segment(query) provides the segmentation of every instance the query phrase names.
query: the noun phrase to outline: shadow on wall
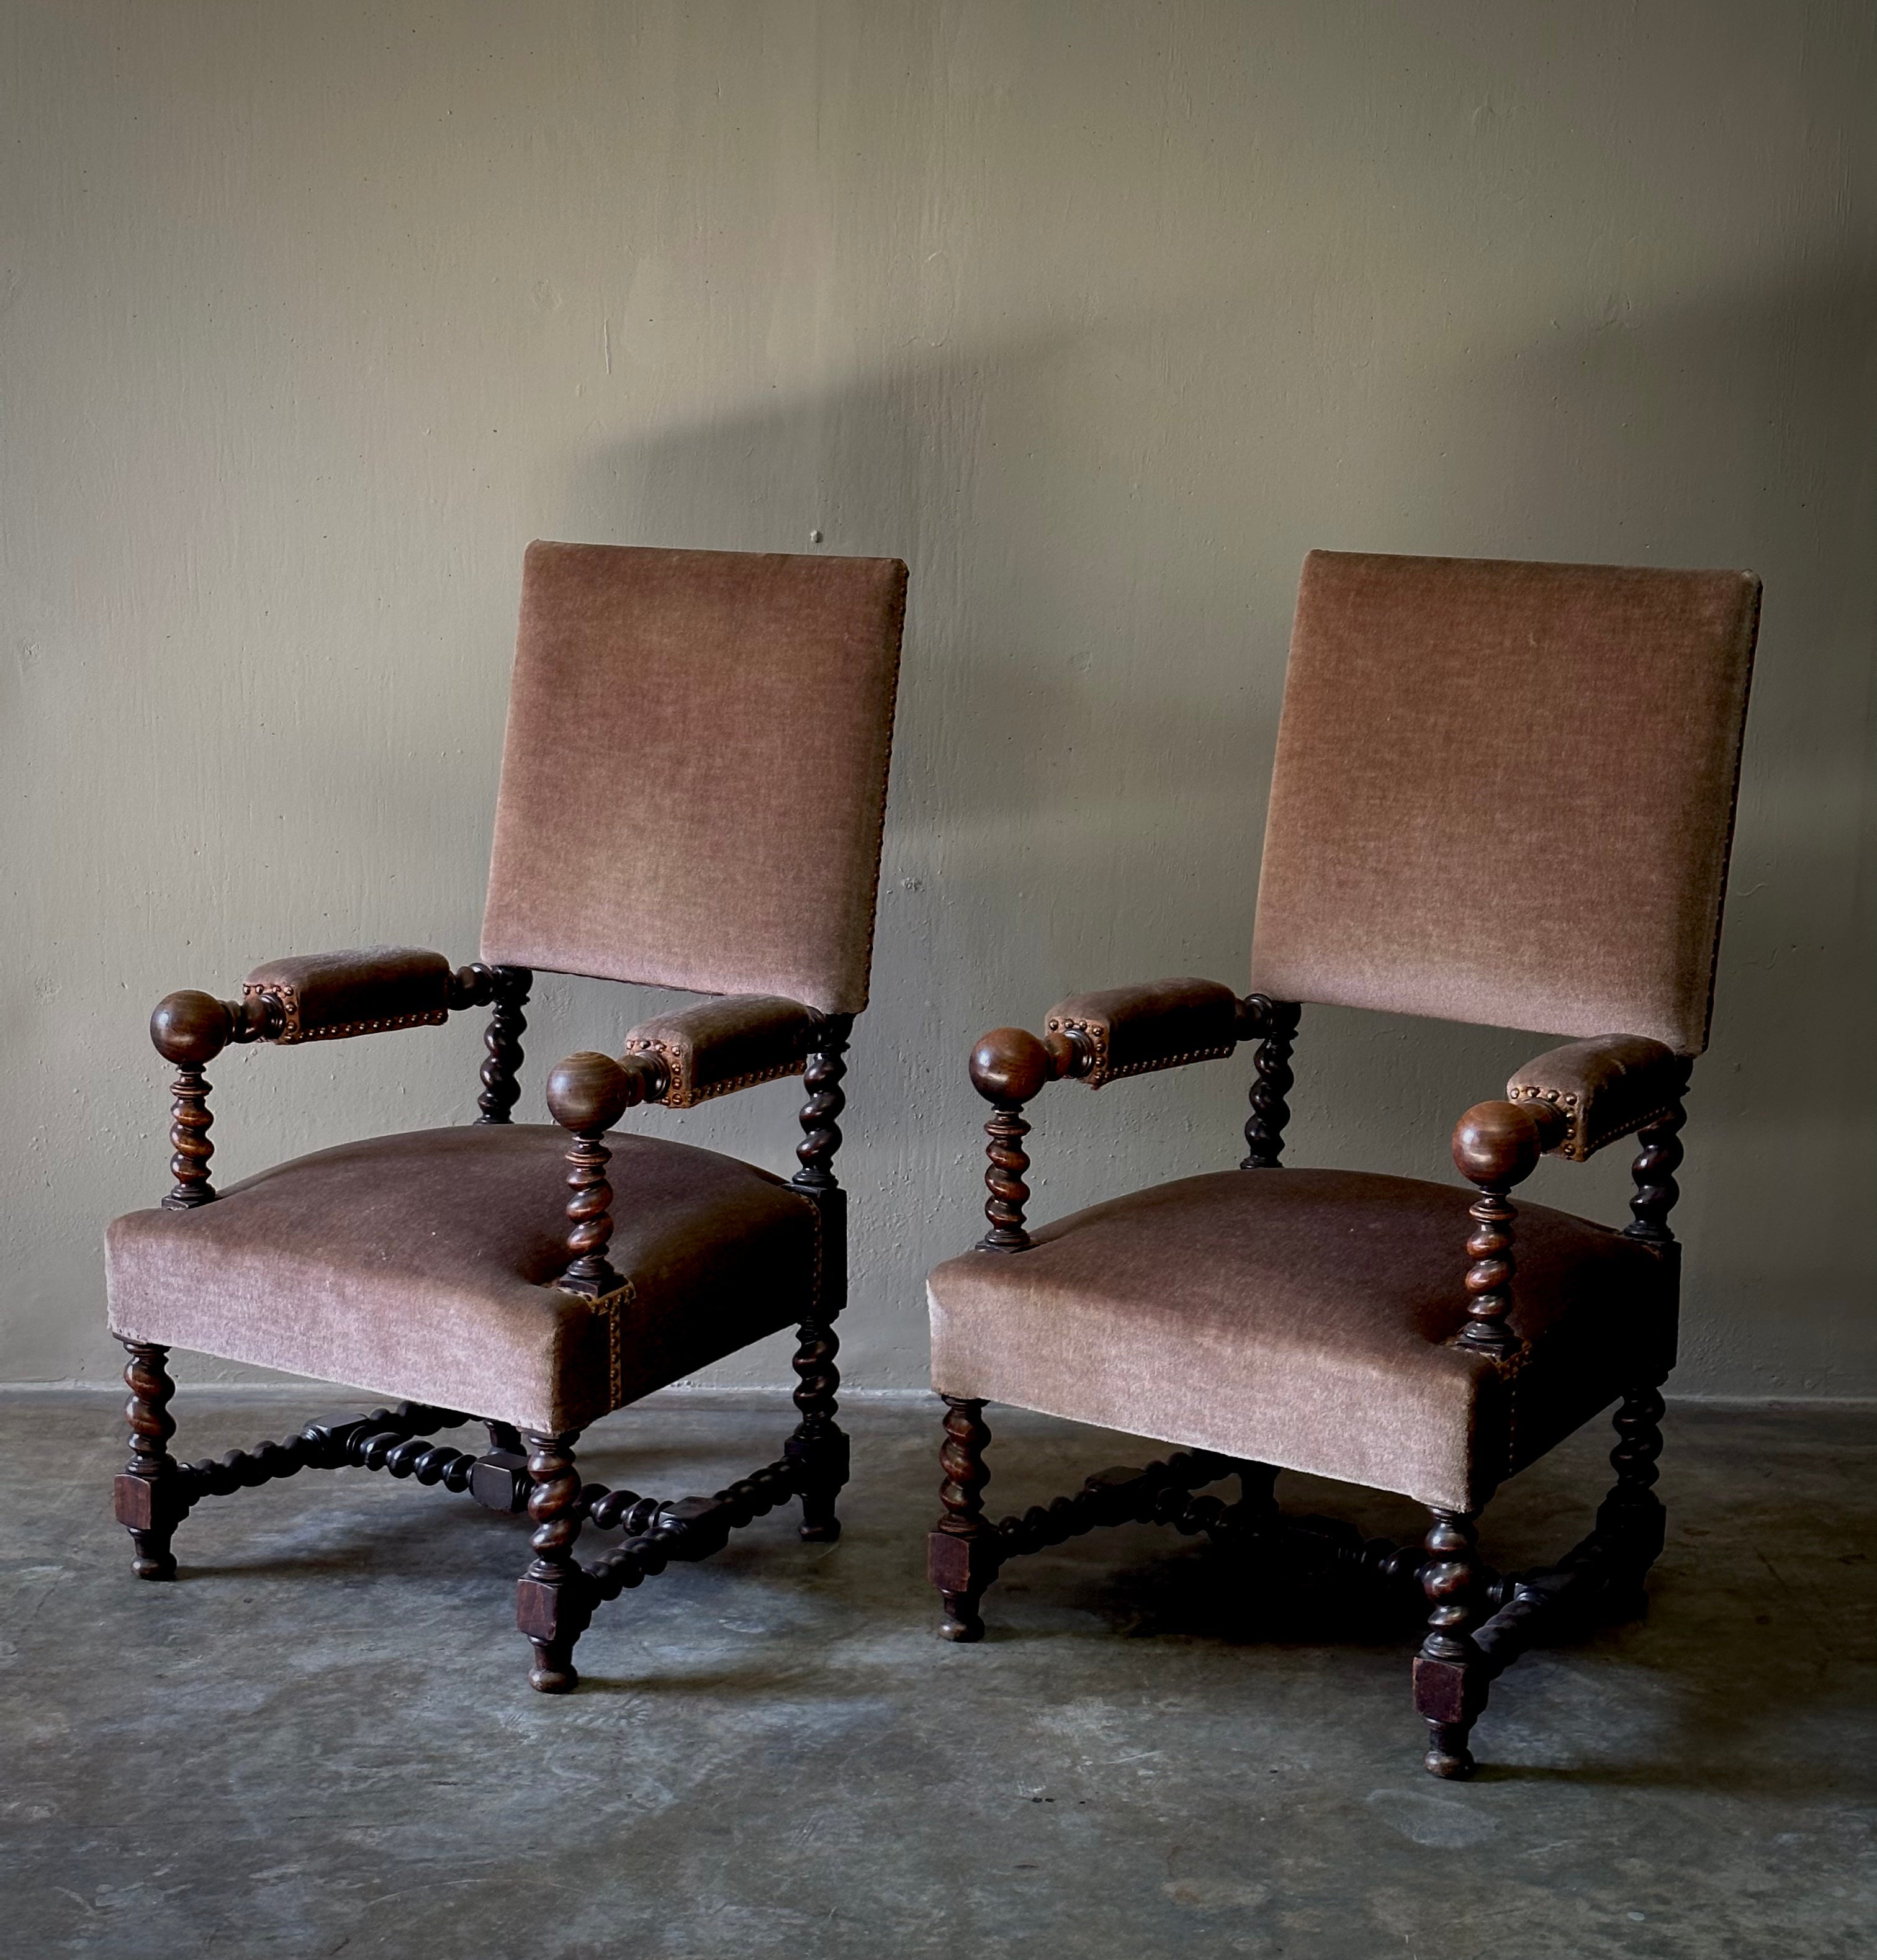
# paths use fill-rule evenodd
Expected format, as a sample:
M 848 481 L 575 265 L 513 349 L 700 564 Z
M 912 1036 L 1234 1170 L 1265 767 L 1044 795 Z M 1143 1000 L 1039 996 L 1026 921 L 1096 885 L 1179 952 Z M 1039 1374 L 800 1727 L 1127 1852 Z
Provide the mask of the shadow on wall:
M 578 468 L 556 511 L 567 534 L 641 542 L 904 555 L 914 573 L 872 1020 L 900 1070 L 910 1138 L 897 1151 L 915 1192 L 944 1170 L 929 1233 L 897 1241 L 890 1282 L 975 1236 L 978 1197 L 967 1153 L 977 1113 L 957 1064 L 982 1025 L 1029 1020 L 1064 991 L 1182 970 L 1243 982 L 1264 807 L 1297 564 L 1310 546 L 1753 568 L 1767 590 L 1714 1036 L 1690 1131 L 1688 1382 L 1754 1365 L 1767 1389 L 1815 1388 L 1834 1348 L 1853 1370 L 1850 1304 L 1869 1284 L 1871 1048 L 1855 1036 L 1870 993 L 1871 740 L 1877 614 L 1869 549 L 1877 504 L 1877 278 L 1851 268 L 1643 312 L 1613 292 L 1599 324 L 1510 345 L 1457 332 L 1433 356 L 1408 346 L 1326 388 L 1306 340 L 1249 374 L 1235 355 L 1270 327 L 1274 298 L 1217 298 L 1178 322 L 1159 315 L 972 350 L 921 348 L 862 381 L 603 450 Z M 1450 1121 L 1534 1049 L 1527 1036 L 1383 1017 L 1320 1014 L 1306 1019 L 1293 1134 L 1298 1157 L 1446 1178 Z M 1184 1071 L 1168 1094 L 1185 1118 L 1151 1138 L 1103 1106 L 1051 1104 L 1037 1182 L 1039 1217 L 1125 1185 L 1231 1161 L 1245 1070 Z M 1586 1171 L 1547 1166 L 1535 1195 L 1620 1218 L 1627 1162 L 1618 1152 Z

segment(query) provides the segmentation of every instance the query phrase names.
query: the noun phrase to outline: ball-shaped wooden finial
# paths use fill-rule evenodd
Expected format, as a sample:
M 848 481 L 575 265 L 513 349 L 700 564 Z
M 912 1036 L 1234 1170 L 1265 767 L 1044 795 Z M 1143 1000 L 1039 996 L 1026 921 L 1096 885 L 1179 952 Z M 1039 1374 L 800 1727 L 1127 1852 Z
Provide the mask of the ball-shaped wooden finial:
M 565 1059 L 552 1071 L 546 1085 L 546 1099 L 550 1112 L 557 1124 L 574 1131 L 606 1130 L 635 1100 L 634 1078 L 615 1059 L 596 1052 L 581 1052 Z
M 1474 1183 L 1505 1187 L 1516 1184 L 1532 1173 L 1543 1150 L 1543 1134 L 1538 1119 L 1530 1109 L 1506 1100 L 1492 1100 L 1475 1106 L 1462 1117 L 1454 1131 L 1452 1145 L 1453 1161 L 1462 1176 Z
M 981 1096 L 997 1103 L 1021 1104 L 1032 1099 L 1055 1074 L 1051 1057 L 1042 1042 L 1025 1029 L 1007 1027 L 992 1030 L 981 1039 L 972 1052 L 969 1064 L 972 1083 Z
M 152 1043 L 167 1061 L 178 1067 L 200 1068 L 214 1058 L 227 1044 L 234 1028 L 229 1007 L 222 1001 L 204 992 L 187 990 L 171 994 L 160 1002 L 151 1017 L 150 1031 Z

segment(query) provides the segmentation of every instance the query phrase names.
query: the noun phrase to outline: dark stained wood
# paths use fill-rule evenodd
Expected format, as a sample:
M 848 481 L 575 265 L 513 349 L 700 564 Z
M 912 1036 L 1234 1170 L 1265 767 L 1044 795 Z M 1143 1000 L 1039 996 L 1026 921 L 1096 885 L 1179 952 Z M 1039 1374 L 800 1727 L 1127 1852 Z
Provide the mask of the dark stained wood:
M 810 1542 L 832 1542 L 840 1537 L 841 1526 L 835 1508 L 839 1494 L 848 1481 L 850 1462 L 848 1440 L 835 1421 L 840 1377 L 836 1362 L 839 1344 L 830 1312 L 797 1328 L 797 1347 L 791 1363 L 798 1379 L 793 1398 L 800 1415 L 797 1427 L 784 1446 L 785 1458 L 794 1465 L 803 1500 L 800 1537 Z
M 1424 1761 L 1429 1772 L 1446 1780 L 1470 1777 L 1475 1765 L 1468 1744 L 1471 1729 L 1485 1702 L 1488 1676 L 1471 1635 L 1481 1602 L 1475 1519 L 1466 1513 L 1436 1509 L 1424 1545 L 1427 1558 L 1420 1572 L 1421 1586 L 1432 1609 L 1414 1669 L 1414 1705 L 1428 1726 L 1429 1743 Z
M 848 1197 L 838 1182 L 834 1162 L 842 1140 L 838 1120 L 845 1109 L 845 1056 L 854 1017 L 831 1014 L 823 1019 L 806 1058 L 803 1079 L 806 1094 L 799 1118 L 803 1135 L 797 1152 L 800 1167 L 792 1182 L 816 1205 L 819 1240 L 815 1310 L 798 1326 L 792 1366 L 797 1379 L 794 1398 L 799 1421 L 784 1450 L 802 1502 L 799 1536 L 810 1542 L 832 1542 L 841 1535 L 837 1500 L 849 1477 L 849 1441 L 835 1421 L 840 1378 L 837 1360 L 840 1343 L 834 1324 L 847 1303 Z
M 1639 1150 L 1631 1167 L 1634 1189 L 1630 1204 L 1633 1221 L 1625 1229 L 1626 1236 L 1666 1248 L 1675 1242 L 1668 1219 L 1680 1195 L 1675 1174 L 1681 1165 L 1685 1153 L 1678 1136 L 1686 1121 L 1683 1106 L 1678 1101 L 1665 1115 L 1638 1132 Z
M 114 1492 L 116 1516 L 129 1531 L 134 1547 L 133 1570 L 138 1578 L 165 1581 L 176 1577 L 176 1562 L 170 1547 L 174 1529 L 189 1508 L 180 1467 L 169 1455 L 167 1446 L 177 1428 L 167 1408 L 177 1390 L 167 1371 L 167 1346 L 126 1341 L 129 1358 L 123 1376 L 130 1394 L 126 1411 L 129 1432 L 129 1462 L 116 1478 Z
M 997 1532 L 985 1517 L 981 1496 L 989 1476 L 982 1458 L 991 1434 L 982 1418 L 983 1401 L 946 1396 L 940 1462 L 944 1475 L 940 1489 L 943 1514 L 928 1538 L 928 1575 L 940 1592 L 944 1615 L 940 1634 L 948 1640 L 969 1643 L 982 1639 L 985 1630 L 977 1604 L 996 1573 L 1001 1557 Z
M 1458 1344 L 1503 1356 L 1516 1352 L 1522 1344 L 1506 1320 L 1512 1304 L 1511 1284 L 1516 1268 L 1513 1228 L 1516 1214 L 1503 1187 L 1484 1186 L 1468 1211 L 1474 1226 L 1465 1246 L 1471 1262 L 1465 1275 L 1468 1318 L 1457 1338 Z
M 1657 1463 L 1664 1445 L 1660 1426 L 1665 1407 L 1658 1385 L 1649 1382 L 1627 1391 L 1613 1418 L 1618 1439 L 1609 1459 L 1618 1480 L 1596 1513 L 1596 1535 L 1608 1548 L 1611 1567 L 1606 1605 L 1611 1618 L 1634 1618 L 1645 1610 L 1645 1577 L 1659 1555 L 1665 1540 L 1665 1509 L 1655 1489 L 1659 1475 Z
M 211 1087 L 202 1071 L 227 1045 L 273 1039 L 284 1023 L 279 1002 L 262 996 L 229 1003 L 201 992 L 186 990 L 165 996 L 152 1013 L 149 1028 L 153 1045 L 178 1071 L 172 1087 L 171 1170 L 175 1185 L 161 1202 L 165 1209 L 188 1211 L 215 1198 L 209 1167 L 214 1150 L 208 1134 L 213 1121 L 207 1102 Z
M 212 1086 L 200 1069 L 180 1069 L 172 1085 L 171 1171 L 176 1182 L 161 1201 L 164 1208 L 175 1211 L 189 1210 L 212 1201 L 218 1195 L 212 1182 L 210 1166 L 214 1147 L 208 1134 L 214 1120 L 207 1103 Z
M 845 1109 L 846 1053 L 854 1017 L 836 1014 L 825 1017 L 806 1060 L 803 1078 L 806 1096 L 798 1119 L 804 1135 L 795 1153 L 800 1166 L 792 1181 L 798 1186 L 811 1190 L 832 1188 L 837 1182 L 832 1163 L 843 1139 L 838 1121 Z
M 202 1071 L 231 1039 L 235 1021 L 229 1005 L 204 993 L 186 991 L 166 996 L 151 1015 L 151 1032 L 153 1045 L 178 1071 L 172 1087 L 171 1168 L 175 1185 L 162 1201 L 164 1208 L 176 1211 L 193 1209 L 215 1198 L 209 1168 L 214 1147 L 208 1136 L 213 1119 L 207 1102 L 211 1086 Z
M 1206 1452 L 1183 1452 L 1144 1467 L 1114 1467 L 1087 1478 L 1079 1491 L 1001 1519 L 994 1528 L 997 1560 L 1032 1554 L 1095 1529 L 1131 1522 L 1168 1523 L 1188 1532 L 1221 1530 L 1228 1519 L 1238 1525 L 1259 1512 L 1255 1500 L 1247 1512 L 1218 1500 L 1189 1500 L 1191 1490 L 1229 1475 L 1237 1467 L 1230 1459 Z
M 546 1101 L 556 1122 L 574 1133 L 574 1141 L 567 1153 L 570 1265 L 555 1284 L 565 1291 L 594 1299 L 616 1290 L 622 1282 L 606 1255 L 613 1230 L 611 1211 L 613 1193 L 606 1174 L 611 1153 L 603 1138 L 625 1109 L 638 1100 L 637 1073 L 606 1055 L 583 1051 L 558 1064 L 549 1078 Z
M 988 1163 L 985 1180 L 988 1195 L 984 1210 L 990 1227 L 978 1245 L 981 1249 L 1006 1253 L 1026 1251 L 1032 1243 L 1026 1228 L 1025 1210 L 1030 1193 L 1023 1178 L 1031 1163 L 1022 1142 L 1031 1130 L 1016 1105 L 999 1106 L 985 1125 Z
M 1254 1081 L 1249 1093 L 1250 1112 L 1243 1131 L 1248 1151 L 1239 1167 L 1245 1169 L 1277 1168 L 1280 1166 L 1285 1130 L 1291 1113 L 1287 1099 L 1295 1083 L 1290 1061 L 1301 1013 L 1300 1004 L 1273 1001 L 1268 996 L 1253 994 L 1242 1003 L 1244 1023 L 1262 1036 L 1253 1058 Z
M 1545 1131 L 1536 1105 L 1500 1100 L 1478 1104 L 1462 1115 L 1453 1133 L 1452 1153 L 1457 1169 L 1478 1187 L 1478 1195 L 1468 1212 L 1474 1224 L 1465 1246 L 1471 1262 L 1465 1276 L 1467 1317 L 1455 1344 L 1501 1357 L 1516 1353 L 1522 1344 L 1506 1321 L 1513 1303 L 1512 1284 L 1516 1271 L 1513 1230 L 1517 1211 L 1509 1199 L 1509 1189 L 1529 1176 L 1542 1153 Z
M 470 970 L 486 977 L 487 998 L 494 1006 L 484 1036 L 486 1057 L 480 1068 L 478 1124 L 507 1125 L 520 1094 L 519 1074 L 524 1057 L 520 1039 L 527 1027 L 524 1011 L 534 977 L 530 969 L 507 966 L 479 966 Z
M 568 1693 L 578 1684 L 572 1659 L 573 1650 L 590 1615 L 590 1588 L 572 1550 L 581 1529 L 581 1484 L 572 1456 L 578 1432 L 555 1434 L 527 1430 L 528 1473 L 532 1484 L 527 1509 L 535 1528 L 531 1540 L 533 1557 L 517 1588 L 517 1624 L 530 1640 L 535 1658 L 529 1676 L 531 1686 L 542 1693 Z

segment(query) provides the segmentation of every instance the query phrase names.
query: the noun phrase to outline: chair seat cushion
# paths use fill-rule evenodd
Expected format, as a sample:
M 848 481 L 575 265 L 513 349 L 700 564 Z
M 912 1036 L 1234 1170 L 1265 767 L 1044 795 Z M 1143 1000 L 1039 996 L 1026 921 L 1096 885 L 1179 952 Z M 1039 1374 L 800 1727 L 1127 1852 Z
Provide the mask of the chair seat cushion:
M 297 1372 L 546 1431 L 571 1430 L 805 1316 L 816 1296 L 819 1217 L 812 1201 L 770 1174 L 732 1158 L 677 1143 L 621 1133 L 609 1137 L 615 1231 L 609 1255 L 630 1290 L 600 1309 L 552 1285 L 566 1266 L 565 1132 L 549 1125 L 477 1125 L 378 1138 L 332 1148 L 267 1169 L 192 1211 L 139 1211 L 116 1220 L 107 1236 L 110 1326 L 118 1335 Z
M 1172 1182 L 1099 1204 L 1036 1230 L 1031 1249 L 1013 1254 L 977 1250 L 940 1265 L 929 1281 L 935 1387 L 944 1394 L 994 1401 L 1406 1494 L 1442 1509 L 1477 1510 L 1501 1479 L 1535 1458 L 1632 1385 L 1657 1380 L 1673 1362 L 1675 1309 L 1672 1274 L 1649 1248 L 1607 1228 L 1537 1205 L 1518 1205 L 1513 1325 L 1525 1344 L 1506 1361 L 1449 1344 L 1465 1319 L 1469 1189 L 1354 1172 L 1285 1169 L 1225 1172 Z

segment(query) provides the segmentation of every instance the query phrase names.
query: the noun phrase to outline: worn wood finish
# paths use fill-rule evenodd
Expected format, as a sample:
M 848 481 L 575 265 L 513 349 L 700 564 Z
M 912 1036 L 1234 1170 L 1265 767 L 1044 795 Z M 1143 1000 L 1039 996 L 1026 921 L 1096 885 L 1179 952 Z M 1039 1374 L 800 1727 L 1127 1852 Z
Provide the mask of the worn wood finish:
M 806 1096 L 798 1118 L 803 1135 L 796 1152 L 800 1167 L 793 1180 L 797 1185 L 809 1189 L 831 1188 L 837 1183 L 833 1161 L 843 1140 L 838 1121 L 845 1108 L 846 1055 L 854 1016 L 834 1014 L 824 1017 L 805 1061 L 803 1079 Z
M 129 1462 L 115 1481 L 115 1516 L 129 1532 L 134 1548 L 133 1570 L 138 1577 L 151 1581 L 173 1579 L 177 1568 L 170 1547 L 173 1531 L 188 1509 L 180 1468 L 169 1455 L 167 1446 L 177 1428 L 167 1408 L 177 1390 L 167 1369 L 168 1348 L 162 1344 L 124 1342 L 129 1358 L 123 1376 L 130 1395 L 125 1411 L 129 1433 Z
M 940 1592 L 944 1613 L 940 1634 L 950 1641 L 968 1643 L 981 1640 L 985 1630 L 977 1606 L 983 1592 L 994 1578 L 1002 1556 L 997 1532 L 985 1516 L 981 1497 L 989 1475 L 983 1459 L 991 1434 L 982 1418 L 983 1401 L 946 1396 L 940 1458 L 942 1516 L 928 1538 L 928 1575 Z
M 167 1410 L 176 1387 L 167 1373 L 167 1348 L 126 1342 L 132 1456 L 114 1490 L 116 1516 L 132 1534 L 138 1577 L 173 1578 L 177 1567 L 170 1547 L 173 1531 L 199 1501 L 297 1475 L 302 1469 L 361 1467 L 475 1496 L 490 1509 L 519 1511 L 525 1502 L 527 1481 L 523 1459 L 493 1452 L 479 1457 L 430 1441 L 427 1431 L 463 1425 L 469 1418 L 460 1413 L 407 1402 L 360 1415 L 310 1421 L 282 1443 L 270 1440 L 189 1464 L 174 1460 L 167 1449 L 177 1427 Z
M 594 1299 L 617 1290 L 622 1282 L 606 1256 L 613 1230 L 611 1211 L 613 1193 L 606 1174 L 611 1153 L 603 1138 L 627 1107 L 639 1099 L 637 1072 L 598 1052 L 581 1052 L 559 1063 L 550 1075 L 546 1089 L 549 1108 L 556 1122 L 574 1133 L 574 1141 L 566 1154 L 569 1265 L 555 1284 L 562 1290 Z
M 1424 1544 L 1427 1557 L 1419 1577 L 1430 1608 L 1427 1631 L 1414 1664 L 1414 1706 L 1428 1726 L 1429 1742 L 1424 1762 L 1429 1772 L 1446 1780 L 1470 1777 L 1475 1765 L 1468 1744 L 1471 1729 L 1484 1704 L 1489 1678 L 1471 1633 L 1478 1616 L 1481 1592 L 1475 1519 L 1465 1513 L 1436 1510 Z
M 151 1014 L 150 1032 L 153 1045 L 178 1071 L 173 1087 L 170 1169 L 175 1184 L 161 1201 L 165 1210 L 192 1210 L 216 1198 L 209 1172 L 214 1149 L 208 1135 L 213 1120 L 207 1103 L 211 1087 L 203 1071 L 226 1045 L 272 1039 L 284 1023 L 279 1001 L 264 995 L 229 1003 L 201 992 L 186 990 L 164 997 Z
M 985 1125 L 988 1161 L 985 1213 L 990 1228 L 979 1243 L 981 1249 L 1014 1253 L 1027 1249 L 1030 1242 L 1024 1224 L 1024 1211 L 1029 1194 L 1023 1177 L 1030 1163 L 1022 1144 L 1029 1129 L 1020 1112 L 1047 1083 L 1068 1069 L 1077 1051 L 1066 1036 L 1058 1036 L 1053 1048 L 1021 1028 L 994 1029 L 981 1039 L 972 1053 L 969 1077 L 977 1093 L 994 1105 L 994 1114 Z
M 839 1185 L 834 1163 L 842 1141 L 838 1121 L 845 1108 L 846 1055 L 854 1017 L 848 1014 L 824 1017 L 806 1060 L 803 1079 L 806 1095 L 798 1118 L 803 1132 L 793 1183 L 816 1208 L 819 1250 L 815 1309 L 798 1326 L 792 1367 L 797 1379 L 793 1397 L 799 1420 L 784 1449 L 802 1504 L 799 1536 L 810 1542 L 833 1542 L 841 1534 L 837 1503 L 850 1474 L 849 1440 L 837 1424 L 839 1340 L 835 1324 L 847 1298 L 847 1195 Z
M 1686 1121 L 1683 1105 L 1678 1101 L 1662 1118 L 1638 1132 L 1639 1150 L 1631 1167 L 1634 1190 L 1630 1204 L 1633 1221 L 1625 1229 L 1626 1236 L 1666 1248 L 1675 1243 L 1668 1218 L 1680 1195 L 1675 1174 L 1683 1162 L 1684 1151 L 1678 1136 Z
M 988 1195 L 984 1210 L 989 1228 L 978 1243 L 980 1249 L 999 1252 L 1016 1252 L 1027 1249 L 1032 1242 L 1026 1227 L 1026 1208 L 1031 1193 L 1024 1179 L 1031 1161 L 1023 1144 L 1031 1128 L 1016 1105 L 1000 1105 L 985 1125 L 988 1165 L 985 1178 Z
M 1452 1134 L 1452 1153 L 1456 1169 L 1478 1188 L 1478 1195 L 1469 1211 L 1474 1225 L 1465 1245 L 1470 1262 L 1465 1276 L 1467 1317 L 1455 1344 L 1502 1357 L 1516 1353 L 1522 1344 L 1506 1321 L 1513 1300 L 1515 1207 L 1509 1201 L 1510 1190 L 1531 1174 L 1543 1152 L 1550 1122 L 1562 1125 L 1562 1116 L 1549 1106 L 1500 1100 L 1478 1104 L 1462 1115 Z
M 479 1070 L 479 1125 L 505 1125 L 511 1121 L 511 1113 L 520 1096 L 519 1073 L 524 1058 L 520 1039 L 527 1028 L 524 1010 L 530 994 L 533 975 L 530 969 L 508 966 L 479 966 L 472 970 L 487 978 L 487 999 L 494 1007 L 484 1037 L 486 1056 Z
M 1664 1445 L 1660 1426 L 1665 1406 L 1657 1385 L 1648 1382 L 1627 1392 L 1613 1418 L 1618 1439 L 1609 1459 L 1618 1479 L 1596 1513 L 1596 1535 L 1608 1546 L 1611 1554 L 1607 1603 L 1611 1618 L 1635 1618 L 1646 1609 L 1645 1580 L 1665 1542 L 1665 1508 L 1654 1488 L 1659 1477 L 1657 1462 Z
M 214 1147 L 208 1135 L 214 1119 L 207 1104 L 211 1087 L 203 1070 L 233 1038 L 235 1020 L 231 1005 L 202 993 L 186 991 L 167 996 L 152 1013 L 150 1030 L 154 1046 L 178 1070 L 172 1087 L 171 1160 L 173 1187 L 162 1201 L 164 1208 L 177 1211 L 195 1208 L 215 1198 L 209 1169 Z
M 1661 1548 L 1662 1510 L 1653 1492 L 1662 1402 L 1654 1387 L 1632 1390 L 1617 1415 L 1616 1486 L 1599 1512 L 1595 1530 L 1551 1567 L 1501 1575 L 1480 1558 L 1472 1515 L 1436 1510 L 1423 1545 L 1397 1545 L 1334 1518 L 1279 1512 L 1272 1467 L 1193 1450 L 1142 1468 L 1115 1468 L 1087 1478 L 1079 1491 L 991 1523 L 984 1513 L 985 1451 L 990 1438 L 981 1402 L 946 1397 L 942 1517 L 928 1538 L 929 1572 L 944 1602 L 943 1637 L 969 1643 L 984 1637 L 978 1602 L 1007 1561 L 1042 1551 L 1096 1529 L 1128 1522 L 1162 1522 L 1187 1535 L 1204 1532 L 1283 1585 L 1347 1581 L 1377 1590 L 1379 1604 L 1422 1599 L 1429 1612 L 1414 1672 L 1415 1705 L 1430 1732 L 1425 1767 L 1443 1778 L 1471 1774 L 1470 1730 L 1486 1705 L 1490 1682 L 1534 1644 L 1599 1618 L 1621 1617 L 1636 1610 L 1641 1577 Z M 1237 1503 L 1195 1490 L 1235 1474 L 1241 1490 Z
M 530 1641 L 534 1658 L 529 1676 L 530 1685 L 541 1693 L 571 1692 L 579 1680 L 572 1661 L 573 1650 L 590 1616 L 590 1589 L 574 1554 L 574 1546 L 580 1532 L 581 1487 L 572 1454 L 579 1433 L 526 1432 L 530 1488 L 527 1509 L 535 1528 L 531 1541 L 533 1557 L 517 1588 L 517 1624 Z
M 1247 1017 L 1261 1037 L 1253 1058 L 1254 1080 L 1249 1093 L 1249 1114 L 1243 1131 L 1248 1152 L 1240 1165 L 1241 1169 L 1280 1168 L 1286 1130 L 1291 1113 L 1287 1099 L 1295 1080 L 1290 1063 L 1302 1010 L 1300 1004 L 1274 1001 L 1266 995 L 1246 996 Z
M 1144 1467 L 1115 1467 L 1088 1477 L 1079 1491 L 1001 1519 L 994 1528 L 998 1561 L 1034 1553 L 1095 1529 L 1133 1522 L 1172 1524 L 1187 1532 L 1222 1530 L 1228 1518 L 1239 1522 L 1235 1509 L 1220 1500 L 1191 1500 L 1191 1491 L 1229 1475 L 1236 1467 L 1231 1459 L 1204 1452 L 1183 1452 Z
M 1502 1356 L 1515 1352 L 1522 1344 L 1506 1322 L 1513 1301 L 1512 1282 L 1516 1270 L 1513 1230 L 1516 1214 L 1503 1186 L 1482 1186 L 1468 1213 L 1474 1226 L 1465 1246 L 1471 1262 L 1464 1276 L 1468 1318 L 1457 1338 L 1457 1344 Z

